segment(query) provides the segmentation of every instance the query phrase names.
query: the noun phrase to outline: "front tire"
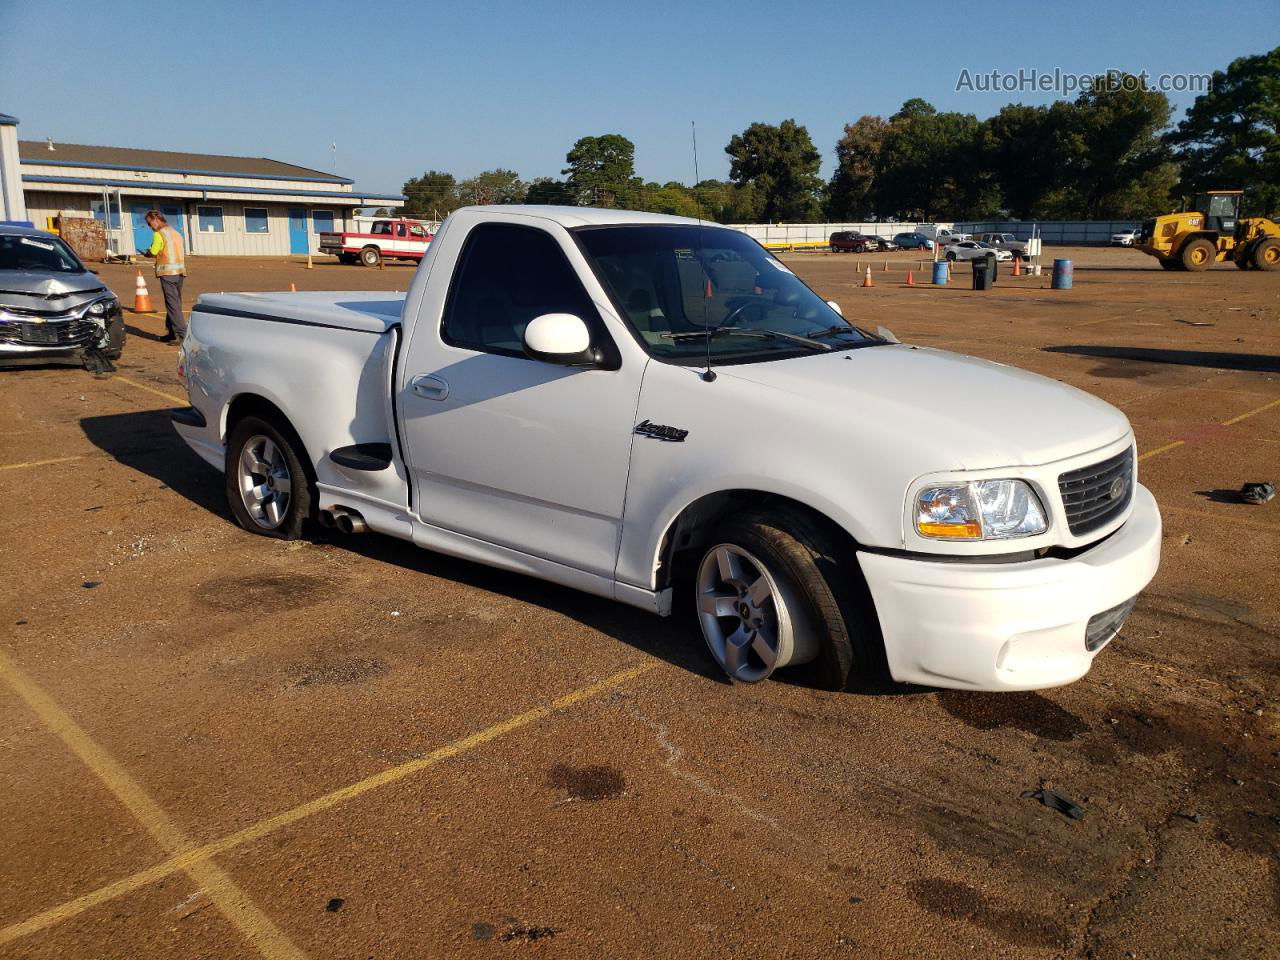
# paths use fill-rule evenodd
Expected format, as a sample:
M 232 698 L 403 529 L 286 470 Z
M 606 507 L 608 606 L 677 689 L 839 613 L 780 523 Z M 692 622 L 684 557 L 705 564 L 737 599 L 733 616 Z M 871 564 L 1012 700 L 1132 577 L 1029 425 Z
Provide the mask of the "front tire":
M 362 264 L 368 267 L 376 267 L 381 263 L 382 257 L 379 248 L 372 246 L 364 247 L 360 254 L 360 260 Z
M 107 343 L 103 350 L 103 355 L 110 360 L 118 360 L 122 355 L 126 339 L 126 331 L 123 317 L 118 316 L 107 325 Z
M 790 508 L 760 509 L 725 521 L 715 533 L 698 566 L 694 582 L 696 614 L 711 655 L 734 682 L 760 682 L 784 667 L 805 666 L 811 683 L 824 689 L 843 690 L 852 676 L 863 682 L 879 681 L 885 673 L 883 646 L 874 609 L 853 550 L 807 514 Z
M 299 455 L 303 448 L 293 433 L 259 417 L 249 416 L 239 421 L 230 431 L 224 468 L 225 490 L 230 509 L 238 524 L 250 532 L 285 540 L 295 540 L 302 536 L 304 526 L 310 517 L 314 500 L 309 474 Z
M 1184 270 L 1199 272 L 1207 269 L 1213 264 L 1217 254 L 1216 246 L 1206 239 L 1200 238 L 1189 241 L 1184 247 L 1179 257 Z
M 1174 259 L 1166 259 L 1162 258 L 1157 260 L 1161 268 L 1167 271 L 1176 271 L 1182 269 L 1182 266 L 1180 262 Z

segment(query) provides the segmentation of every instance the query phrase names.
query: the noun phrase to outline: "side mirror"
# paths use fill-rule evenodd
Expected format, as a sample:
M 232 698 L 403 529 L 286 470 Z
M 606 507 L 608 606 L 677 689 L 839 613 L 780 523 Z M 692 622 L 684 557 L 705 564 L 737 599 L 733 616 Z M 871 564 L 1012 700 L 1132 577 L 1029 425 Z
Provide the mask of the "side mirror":
M 523 334 L 524 348 L 526 355 L 535 360 L 566 366 L 589 366 L 598 363 L 600 359 L 598 351 L 591 345 L 590 333 L 585 322 L 575 315 L 562 313 L 551 313 L 538 316 L 528 323 Z
M 827 305 L 831 307 L 836 313 L 843 317 L 843 313 L 841 307 L 836 301 L 832 300 L 826 301 Z

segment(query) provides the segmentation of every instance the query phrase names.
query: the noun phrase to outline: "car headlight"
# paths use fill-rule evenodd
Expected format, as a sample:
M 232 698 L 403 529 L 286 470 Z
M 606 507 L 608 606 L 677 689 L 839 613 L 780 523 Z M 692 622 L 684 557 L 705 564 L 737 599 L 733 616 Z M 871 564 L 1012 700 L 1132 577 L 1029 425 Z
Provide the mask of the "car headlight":
M 959 540 L 982 540 L 1009 539 L 1037 535 L 1048 530 L 1043 506 L 1029 484 L 1021 480 L 999 479 L 948 485 L 928 486 L 918 493 L 916 505 L 916 529 L 921 536 L 932 539 Z
M 115 306 L 116 302 L 112 297 L 92 302 L 87 311 L 88 315 L 95 316 L 102 316 L 109 312 Z

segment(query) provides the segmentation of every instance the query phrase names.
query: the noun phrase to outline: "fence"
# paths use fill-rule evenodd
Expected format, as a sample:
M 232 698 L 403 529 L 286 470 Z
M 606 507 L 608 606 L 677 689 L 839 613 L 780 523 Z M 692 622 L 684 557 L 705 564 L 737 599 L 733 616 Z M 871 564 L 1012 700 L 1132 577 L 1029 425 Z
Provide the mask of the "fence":
M 1107 245 L 1113 233 L 1138 229 L 1138 221 L 970 221 L 956 223 L 951 228 L 958 232 L 973 234 L 992 232 L 1011 233 L 1018 239 L 1030 239 L 1034 227 L 1046 245 Z M 892 237 L 898 233 L 914 231 L 918 224 L 911 222 L 864 222 L 858 223 L 769 224 L 730 224 L 732 228 L 745 232 L 769 248 L 804 248 L 827 247 L 831 232 L 850 231 L 873 236 Z
M 991 232 L 1011 233 L 1021 240 L 1030 238 L 1034 226 L 1045 245 L 1107 245 L 1113 234 L 1138 229 L 1141 224 L 1137 221 L 1126 220 L 1122 221 L 976 221 L 956 223 L 955 229 L 960 232 L 975 234 Z
M 915 223 L 885 222 L 857 223 L 773 224 L 733 224 L 729 226 L 753 237 L 764 246 L 772 248 L 797 247 L 827 247 L 831 233 L 839 231 L 847 231 L 874 236 L 893 237 L 896 233 L 911 232 L 915 227 Z

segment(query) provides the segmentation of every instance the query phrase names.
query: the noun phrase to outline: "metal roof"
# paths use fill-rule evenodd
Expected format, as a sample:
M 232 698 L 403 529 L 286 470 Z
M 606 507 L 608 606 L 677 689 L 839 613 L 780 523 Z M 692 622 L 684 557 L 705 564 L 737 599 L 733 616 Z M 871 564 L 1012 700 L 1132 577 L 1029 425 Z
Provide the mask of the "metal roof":
M 0 113 L 0 126 L 8 125 L 12 126 L 16 126 L 19 122 L 18 118 L 4 113 Z
M 19 141 L 19 159 L 25 164 L 89 167 L 108 169 L 242 177 L 254 177 L 348 184 L 353 181 L 333 174 L 271 159 L 65 143 L 54 141 L 52 152 L 47 141 L 25 141 Z

